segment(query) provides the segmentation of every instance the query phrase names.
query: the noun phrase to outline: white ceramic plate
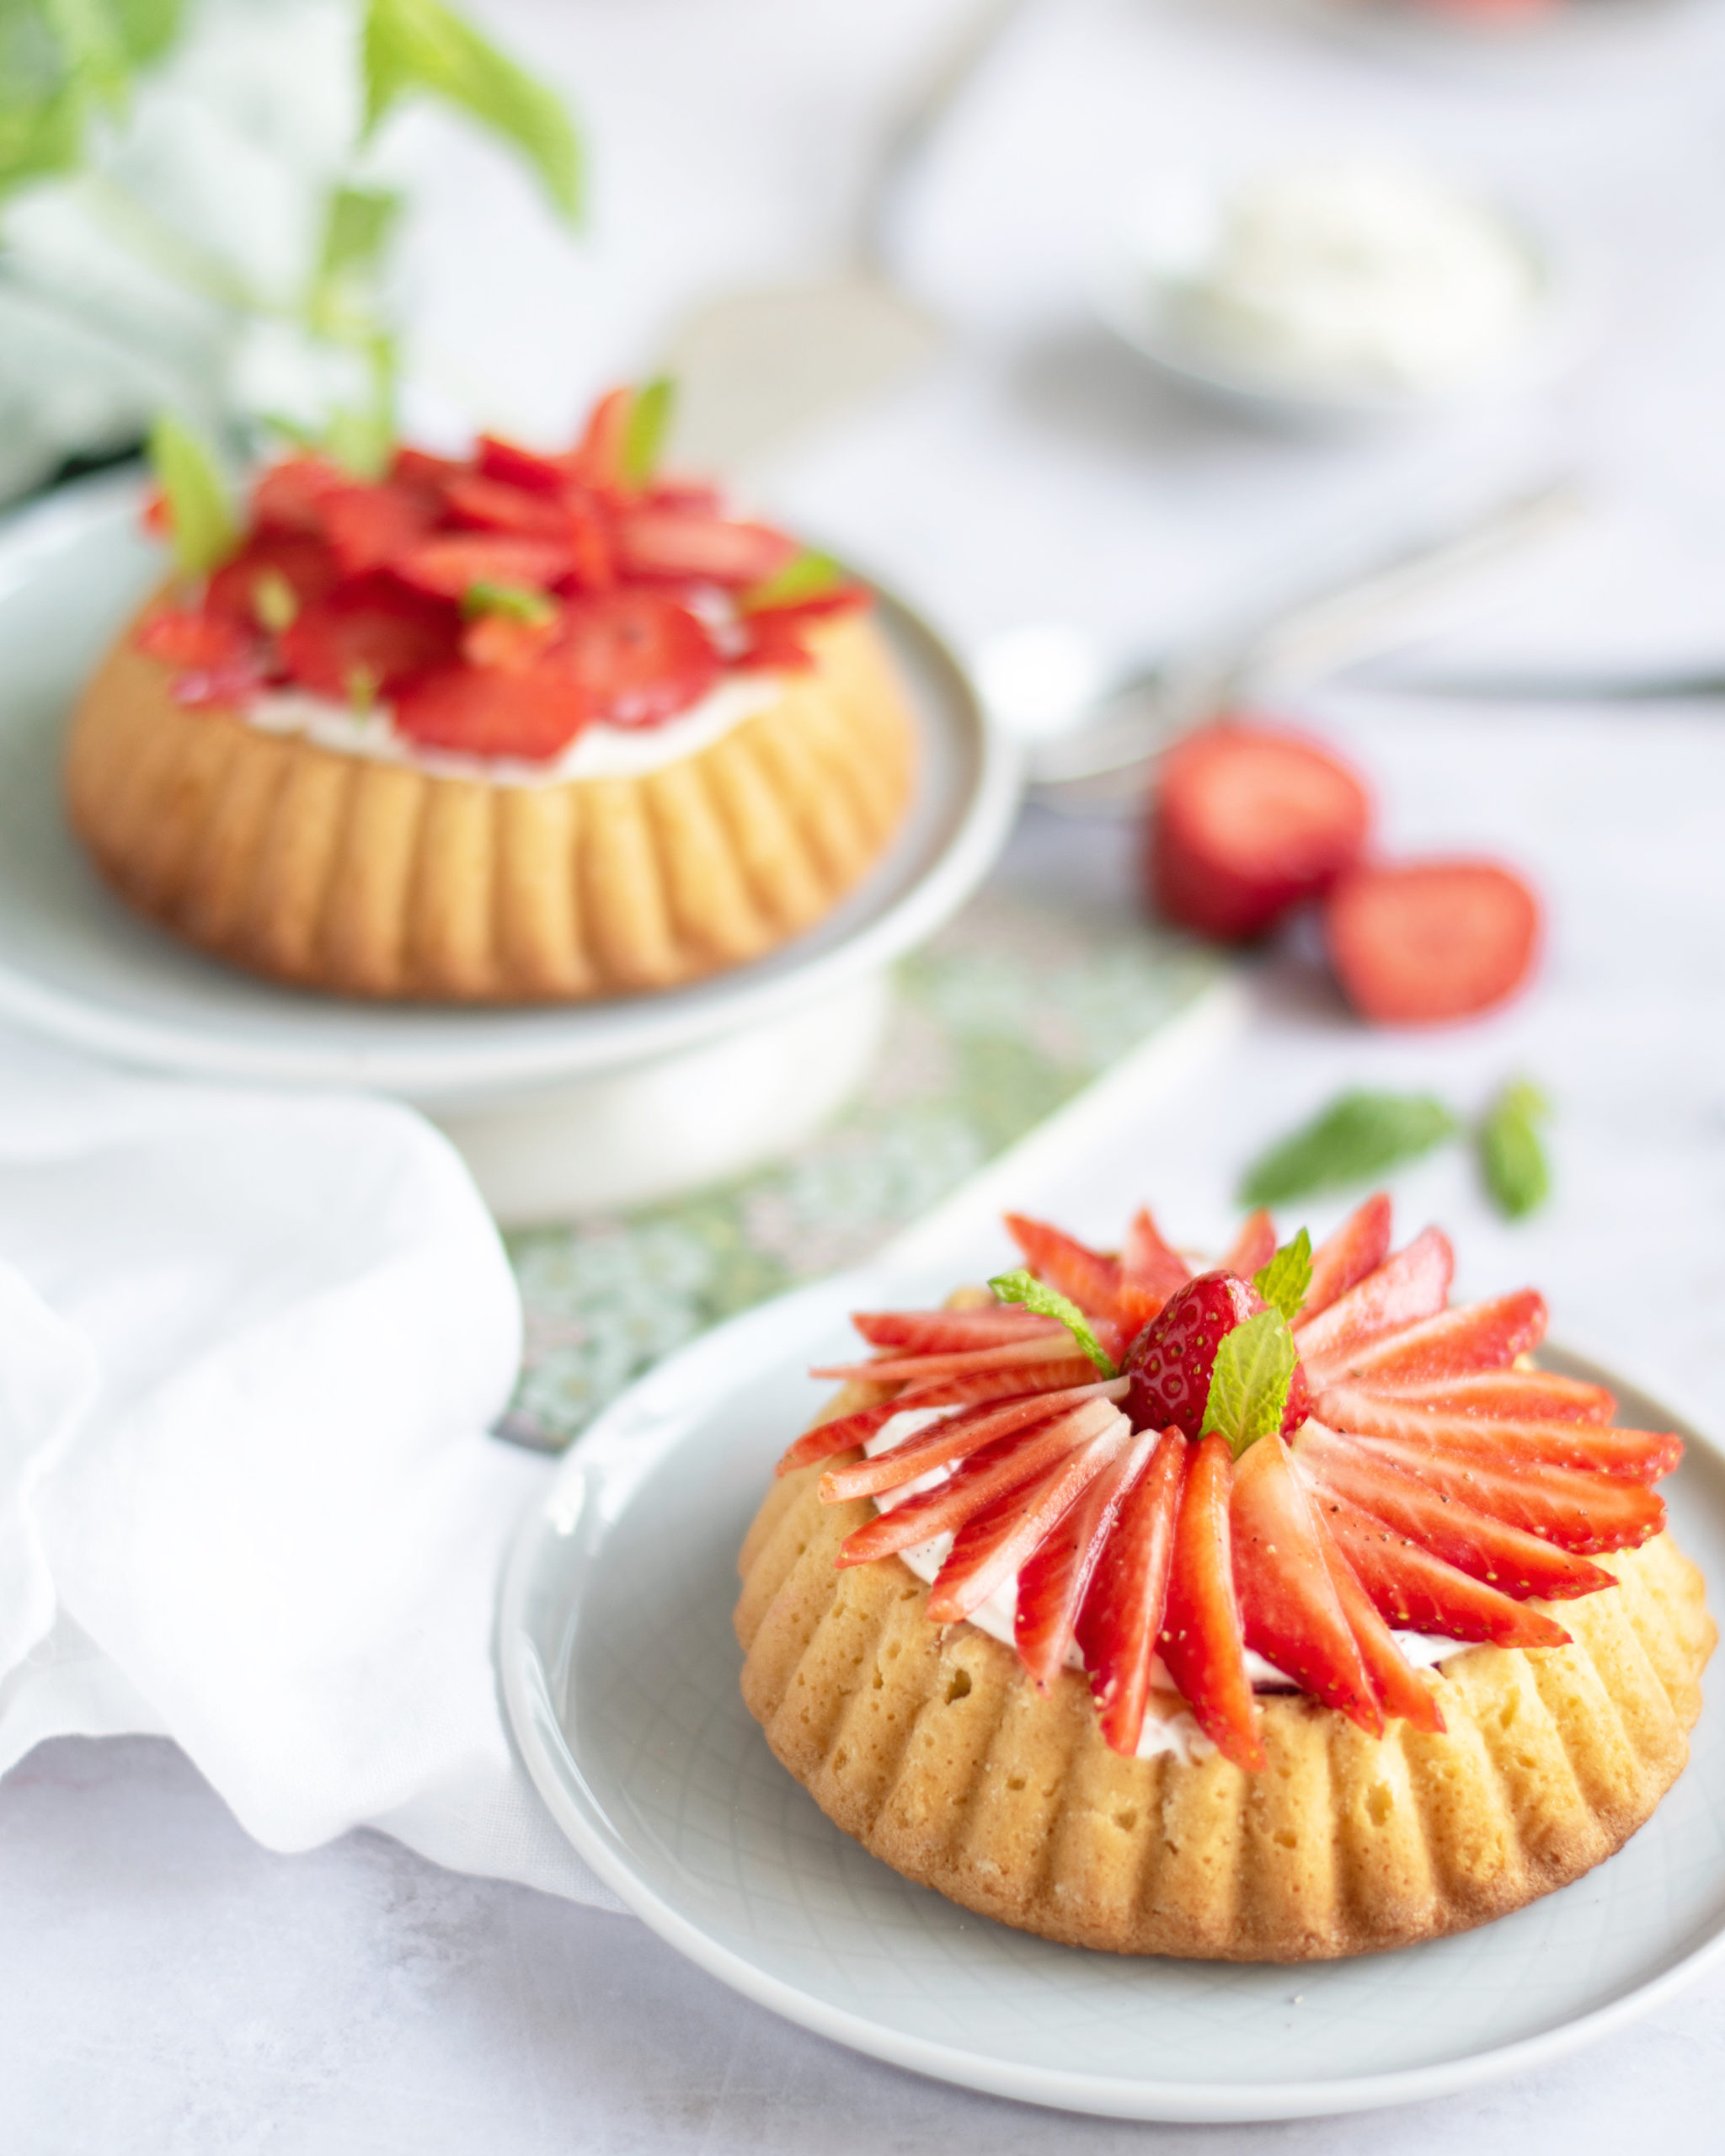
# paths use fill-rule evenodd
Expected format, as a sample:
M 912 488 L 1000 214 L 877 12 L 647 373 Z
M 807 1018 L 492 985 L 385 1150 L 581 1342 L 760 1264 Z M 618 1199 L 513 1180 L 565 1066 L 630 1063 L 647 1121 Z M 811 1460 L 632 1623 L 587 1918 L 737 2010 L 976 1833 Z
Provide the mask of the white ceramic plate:
M 909 689 L 920 734 L 921 783 L 905 828 L 866 882 L 810 933 L 759 962 L 685 990 L 563 1009 L 495 1011 L 359 1004 L 277 988 L 211 963 L 128 911 L 102 888 L 65 828 L 58 771 L 67 710 L 108 641 L 160 574 L 160 557 L 136 532 L 139 482 L 122 476 L 73 486 L 0 526 L 0 1014 L 76 1047 L 179 1075 L 296 1084 L 361 1084 L 425 1102 L 464 1101 L 636 1065 L 779 1017 L 876 971 L 937 928 L 981 878 L 1006 835 L 1017 796 L 1017 752 L 987 731 L 964 675 L 934 633 L 899 602 L 885 598 L 881 616 Z
M 1648 1824 L 1618 1856 L 1567 1889 L 1474 1933 L 1392 1955 L 1291 1969 L 1126 1959 L 1059 1947 L 977 1917 L 904 1880 L 836 1828 L 773 1758 L 740 1700 L 730 1614 L 736 1593 L 735 1553 L 784 1443 L 821 1396 L 801 1370 L 847 1348 L 846 1310 L 943 1294 L 950 1279 L 897 1275 L 830 1281 L 749 1313 L 690 1347 L 618 1401 L 569 1456 L 549 1496 L 525 1522 L 505 1581 L 499 1642 L 508 1709 L 531 1773 L 551 1811 L 585 1860 L 669 1943 L 738 1991 L 831 2039 L 941 2079 L 1046 2105 L 1140 2119 L 1223 2121 L 1311 2116 L 1430 2098 L 1547 2062 L 1645 2011 L 1697 1972 L 1725 1936 L 1725 1711 L 1712 1700 L 1695 1735 L 1691 1764 Z M 1725 1463 L 1708 1443 L 1632 1386 L 1571 1357 L 1553 1363 L 1612 1385 L 1627 1422 L 1683 1430 L 1692 1450 L 1667 1489 L 1678 1537 L 1713 1582 L 1725 1581 Z

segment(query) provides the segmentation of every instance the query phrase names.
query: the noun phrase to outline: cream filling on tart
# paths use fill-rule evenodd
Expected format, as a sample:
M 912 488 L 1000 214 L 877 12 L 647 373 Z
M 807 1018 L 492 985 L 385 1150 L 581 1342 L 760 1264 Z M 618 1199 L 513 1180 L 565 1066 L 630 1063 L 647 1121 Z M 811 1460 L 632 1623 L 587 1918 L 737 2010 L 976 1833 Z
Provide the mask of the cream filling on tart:
M 729 675 L 691 707 L 651 726 L 622 727 L 597 723 L 585 726 L 558 758 L 542 762 L 478 757 L 421 746 L 398 732 L 387 703 L 363 711 L 301 689 L 265 691 L 249 701 L 242 713 L 246 723 L 266 733 L 298 736 L 334 753 L 412 766 L 432 776 L 511 787 L 537 787 L 573 781 L 641 777 L 705 750 L 777 702 L 783 692 L 783 678 L 772 671 Z
M 1153 1694 L 1136 1751 L 1140 1758 L 1171 1754 L 1186 1764 L 1206 1757 L 1215 1748 L 1180 1698 L 1158 1657 L 1151 1671 Z M 1009 1648 L 1013 1647 L 1017 1582 L 1014 1574 L 1001 1582 L 965 1620 Z M 1433 1667 L 1472 1645 L 1439 1636 L 1397 1630 L 1392 1634 L 1405 1658 L 1416 1668 Z M 948 1412 L 947 1409 L 907 1410 L 894 1417 L 866 1442 L 864 1451 L 871 1457 L 908 1439 Z M 946 1533 L 897 1553 L 916 1577 L 932 1585 L 953 1544 L 953 1536 Z M 873 1500 L 878 1513 L 889 1513 L 911 1497 L 937 1486 L 950 1476 L 953 1468 L 943 1465 L 900 1487 L 877 1494 Z M 1296 1691 L 1301 1688 L 1265 1657 L 1247 1648 L 1245 1664 L 1255 1691 Z M 1075 1646 L 1066 1655 L 1067 1665 L 1081 1671 L 1085 1665 Z

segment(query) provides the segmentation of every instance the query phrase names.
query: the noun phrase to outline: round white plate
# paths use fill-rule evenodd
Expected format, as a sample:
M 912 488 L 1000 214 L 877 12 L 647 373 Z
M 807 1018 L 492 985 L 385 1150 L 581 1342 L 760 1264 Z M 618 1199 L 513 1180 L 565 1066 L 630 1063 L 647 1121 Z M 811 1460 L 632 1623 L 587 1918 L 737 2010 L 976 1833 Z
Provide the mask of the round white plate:
M 911 814 L 887 855 L 857 889 L 813 931 L 758 962 L 687 989 L 580 1006 L 499 1011 L 360 1004 L 274 987 L 208 961 L 128 911 L 103 889 L 65 827 L 58 773 L 67 711 L 107 643 L 161 574 L 159 555 L 136 531 L 139 481 L 126 475 L 71 487 L 0 526 L 0 1014 L 75 1047 L 180 1075 L 296 1084 L 362 1084 L 427 1103 L 484 1097 L 641 1063 L 777 1017 L 878 970 L 942 925 L 985 874 L 1008 830 L 1018 790 L 1017 751 L 987 730 L 964 676 L 935 634 L 897 600 L 884 598 L 880 615 L 910 692 L 920 736 L 921 778 Z
M 1411 1951 L 1332 1964 L 1258 1968 L 1124 1958 L 1062 1948 L 975 1916 L 898 1876 L 834 1827 L 775 1759 L 741 1701 L 730 1615 L 737 1589 L 735 1554 L 781 1449 L 822 1396 L 801 1371 L 851 1344 L 846 1311 L 943 1293 L 948 1279 L 851 1275 L 762 1306 L 697 1342 L 615 1403 L 575 1449 L 522 1529 L 505 1581 L 499 1642 L 507 1706 L 533 1778 L 554 1817 L 587 1861 L 662 1937 L 713 1975 L 791 2020 L 857 2049 L 944 2080 L 1046 2105 L 1138 2119 L 1223 2121 L 1298 2117 L 1430 2098 L 1547 2062 L 1645 2011 L 1697 1972 L 1725 1936 L 1725 1713 L 1712 1700 L 1695 1735 L 1690 1764 L 1648 1826 L 1615 1858 L 1571 1886 L 1482 1929 Z M 1725 1580 L 1725 1462 L 1708 1443 L 1635 1388 L 1573 1358 L 1551 1361 L 1612 1385 L 1627 1422 L 1682 1430 L 1692 1449 L 1667 1490 L 1677 1536 L 1714 1582 Z

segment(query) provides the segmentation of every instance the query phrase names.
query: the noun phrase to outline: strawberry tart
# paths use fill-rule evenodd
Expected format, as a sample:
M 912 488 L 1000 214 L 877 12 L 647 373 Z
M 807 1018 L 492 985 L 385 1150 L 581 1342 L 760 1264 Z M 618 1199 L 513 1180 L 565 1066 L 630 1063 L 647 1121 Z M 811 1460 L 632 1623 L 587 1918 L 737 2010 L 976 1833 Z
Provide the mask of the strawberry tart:
M 66 779 L 72 822 L 105 878 L 127 901 L 186 940 L 232 963 L 302 986 L 355 996 L 505 1002 L 555 1001 L 669 987 L 753 958 L 816 922 L 879 857 L 903 817 L 912 778 L 912 725 L 863 589 L 776 529 L 730 515 L 711 488 L 654 476 L 629 454 L 637 392 L 603 398 L 573 451 L 546 456 L 488 437 L 463 461 L 400 448 L 382 478 L 366 483 L 308 453 L 268 467 L 253 486 L 248 525 L 206 574 L 171 583 L 108 654 L 75 715 Z
M 1254 1215 L 1220 1267 L 1197 1273 L 1140 1212 L 1119 1256 L 1095 1252 L 1043 1223 L 1008 1216 L 1026 1266 L 937 1310 L 857 1314 L 868 1357 L 829 1371 L 846 1390 L 790 1449 L 741 1552 L 742 1691 L 774 1752 L 834 1821 L 900 1872 L 972 1909 L 1072 1945 L 1207 1959 L 1295 1962 L 1412 1945 L 1500 1917 L 1587 1872 L 1643 1824 L 1683 1768 L 1715 1631 L 1696 1568 L 1673 1545 L 1655 1486 L 1681 1454 L 1675 1435 L 1619 1427 L 1607 1390 L 1536 1366 L 1546 1310 L 1532 1290 L 1452 1307 L 1450 1244 L 1431 1228 L 1392 1254 L 1389 1200 L 1376 1196 L 1314 1251 L 1303 1231 L 1279 1249 L 1267 1215 Z

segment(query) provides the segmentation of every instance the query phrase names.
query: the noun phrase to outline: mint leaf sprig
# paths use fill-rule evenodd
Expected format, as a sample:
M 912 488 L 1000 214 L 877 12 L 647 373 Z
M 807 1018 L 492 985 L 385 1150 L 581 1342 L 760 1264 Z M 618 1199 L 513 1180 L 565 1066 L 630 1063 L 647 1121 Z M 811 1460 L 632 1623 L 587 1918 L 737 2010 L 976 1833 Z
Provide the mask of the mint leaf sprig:
M 1248 1205 L 1276 1203 L 1365 1181 L 1429 1150 L 1459 1134 L 1461 1123 L 1450 1108 L 1434 1097 L 1356 1090 L 1342 1093 L 1315 1118 L 1265 1152 L 1248 1168 L 1241 1187 L 1241 1201 Z
M 1220 1434 L 1236 1459 L 1256 1440 L 1280 1431 L 1298 1354 L 1288 1320 L 1280 1310 L 1273 1308 L 1248 1319 L 1224 1336 L 1216 1353 L 1201 1428 L 1202 1435 Z
M 1311 1244 L 1309 1231 L 1302 1227 L 1290 1242 L 1279 1247 L 1269 1262 L 1253 1276 L 1253 1286 L 1265 1302 L 1281 1313 L 1290 1326 L 1295 1321 L 1310 1289 L 1312 1274 Z
M 1035 1278 L 1029 1272 L 1021 1268 L 989 1279 L 988 1285 L 999 1299 L 1058 1320 L 1071 1332 L 1077 1344 L 1105 1379 L 1113 1380 L 1119 1374 L 1116 1366 L 1103 1348 L 1079 1308 L 1063 1294 Z
M 1539 1128 L 1551 1114 L 1550 1102 L 1528 1080 L 1517 1080 L 1503 1088 L 1482 1120 L 1477 1135 L 1480 1168 L 1487 1189 L 1500 1212 L 1510 1220 L 1521 1219 L 1542 1204 L 1551 1191 L 1551 1171 Z
M 189 576 L 206 576 L 229 557 L 238 545 L 239 534 L 226 481 L 210 446 L 199 434 L 174 415 L 165 413 L 154 423 L 148 445 L 149 458 L 162 492 L 174 557 L 179 569 Z

